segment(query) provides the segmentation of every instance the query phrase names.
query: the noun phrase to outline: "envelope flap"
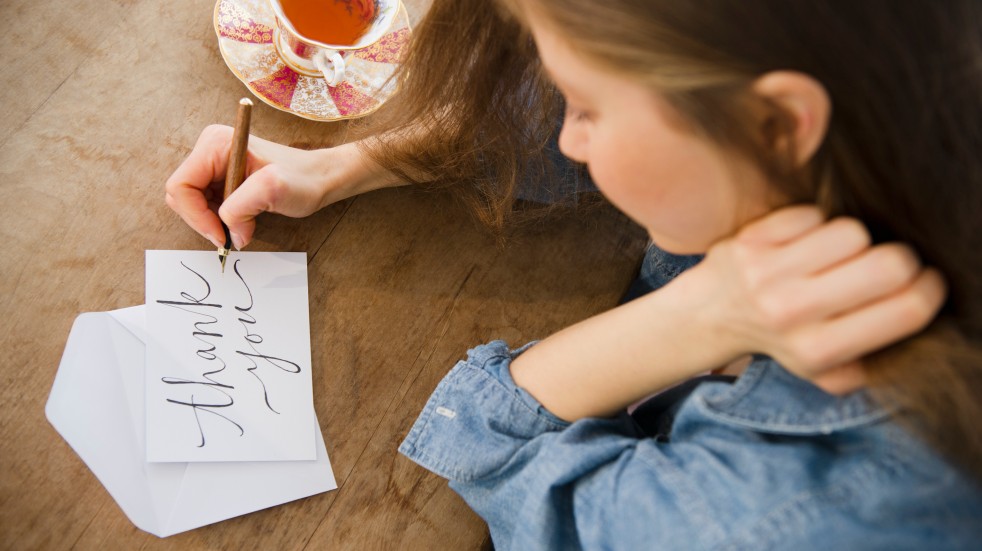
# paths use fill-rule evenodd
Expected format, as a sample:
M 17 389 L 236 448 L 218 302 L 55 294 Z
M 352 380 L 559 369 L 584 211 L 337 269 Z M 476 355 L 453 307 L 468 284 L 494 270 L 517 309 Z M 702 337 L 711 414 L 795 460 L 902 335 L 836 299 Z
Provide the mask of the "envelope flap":
M 157 534 L 161 525 L 142 472 L 143 450 L 138 445 L 119 373 L 118 359 L 116 354 L 113 331 L 125 331 L 106 313 L 87 313 L 76 317 L 46 407 L 46 415 L 49 421 L 92 471 L 134 524 L 145 531 Z
M 110 324 L 115 325 L 109 333 L 116 358 L 124 393 L 119 399 L 125 400 L 129 407 L 129 416 L 139 453 L 138 462 L 144 477 L 158 521 L 156 535 L 163 537 L 167 535 L 164 530 L 180 490 L 187 466 L 187 463 L 154 464 L 146 462 L 145 353 L 146 325 L 145 306 L 137 306 L 105 313 L 111 318 Z
M 140 305 L 107 312 L 105 313 L 110 316 L 126 329 L 139 339 L 143 344 L 147 339 L 145 305 Z

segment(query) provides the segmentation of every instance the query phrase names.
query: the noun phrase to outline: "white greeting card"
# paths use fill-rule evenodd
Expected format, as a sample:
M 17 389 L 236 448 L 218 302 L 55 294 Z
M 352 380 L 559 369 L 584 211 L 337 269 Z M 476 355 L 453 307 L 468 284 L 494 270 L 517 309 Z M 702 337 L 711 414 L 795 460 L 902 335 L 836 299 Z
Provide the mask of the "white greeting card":
M 316 429 L 312 395 L 306 253 L 232 252 L 223 271 L 215 251 L 146 251 L 146 309 L 147 333 L 146 356 L 146 441 L 148 462 L 257 461 L 312 460 L 317 458 L 314 435 Z

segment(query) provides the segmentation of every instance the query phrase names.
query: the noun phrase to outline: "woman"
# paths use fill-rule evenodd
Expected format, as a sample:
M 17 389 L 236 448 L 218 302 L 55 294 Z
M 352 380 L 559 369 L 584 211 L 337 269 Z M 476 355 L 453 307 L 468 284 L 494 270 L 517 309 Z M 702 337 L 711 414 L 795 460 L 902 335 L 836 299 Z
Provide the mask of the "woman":
M 978 236 L 982 234 L 982 167 L 978 158 L 982 13 L 976 3 L 639 1 L 503 1 L 504 13 L 483 1 L 438 2 L 419 29 L 399 91 L 376 122 L 388 131 L 357 145 L 306 154 L 254 139 L 250 180 L 219 211 L 243 245 L 252 234 L 251 217 L 265 209 L 299 216 L 362 189 L 401 182 L 472 182 L 461 190 L 494 222 L 502 222 L 519 182 L 531 175 L 551 176 L 553 166 L 537 155 L 553 131 L 554 96 L 537 60 L 566 97 L 567 114 L 559 145 L 568 156 L 587 165 L 600 191 L 648 230 L 655 244 L 673 254 L 707 253 L 704 260 L 655 292 L 515 352 L 499 341 L 476 348 L 438 387 L 400 451 L 444 477 L 487 520 L 498 548 L 687 548 L 970 547 L 980 540 L 982 433 L 979 429 L 982 320 Z M 223 170 L 226 130 L 211 129 L 167 185 L 171 204 L 200 232 L 213 237 L 219 223 L 201 190 Z M 723 364 L 744 372 L 735 383 L 704 383 L 666 410 L 659 427 L 643 427 L 620 411 L 640 398 Z M 823 392 L 803 378 L 834 391 L 864 388 L 840 397 Z

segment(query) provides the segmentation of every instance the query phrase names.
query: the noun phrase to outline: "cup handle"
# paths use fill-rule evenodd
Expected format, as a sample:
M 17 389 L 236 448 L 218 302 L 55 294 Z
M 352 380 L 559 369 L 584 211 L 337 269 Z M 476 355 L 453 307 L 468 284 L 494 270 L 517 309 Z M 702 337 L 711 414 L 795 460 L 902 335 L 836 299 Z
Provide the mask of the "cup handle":
M 332 50 L 321 50 L 314 56 L 313 61 L 318 70 L 322 72 L 328 86 L 332 87 L 336 86 L 344 80 L 345 72 L 345 63 L 344 58 L 340 52 Z

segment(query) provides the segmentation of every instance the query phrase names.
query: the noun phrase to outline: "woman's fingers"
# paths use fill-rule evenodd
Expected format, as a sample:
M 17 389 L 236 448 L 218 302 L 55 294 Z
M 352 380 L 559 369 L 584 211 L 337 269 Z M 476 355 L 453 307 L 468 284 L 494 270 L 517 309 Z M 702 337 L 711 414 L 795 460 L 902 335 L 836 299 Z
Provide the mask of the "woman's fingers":
M 816 324 L 791 339 L 790 354 L 802 364 L 805 371 L 817 372 L 825 368 L 845 364 L 917 333 L 929 324 L 943 305 L 947 289 L 941 273 L 931 267 L 921 271 L 912 282 L 898 291 L 825 322 Z
M 824 216 L 817 207 L 809 205 L 796 205 L 777 210 L 749 224 L 740 230 L 737 236 L 737 240 L 750 244 L 759 245 L 780 245 L 795 240 L 824 223 Z
M 784 275 L 798 274 L 805 276 L 828 270 L 870 248 L 871 242 L 870 236 L 864 225 L 854 218 L 840 217 L 824 223 L 801 235 L 796 239 L 771 252 L 772 271 L 776 274 Z
M 242 248 L 252 240 L 256 225 L 255 220 L 258 215 L 264 212 L 276 213 L 292 217 L 301 217 L 310 215 L 320 209 L 320 195 L 316 185 L 311 185 L 310 181 L 298 175 L 296 170 L 288 170 L 277 164 L 268 164 L 252 173 L 235 192 L 225 199 L 218 211 L 220 217 L 230 229 L 235 247 Z
M 218 211 L 219 215 L 229 228 L 235 247 L 240 249 L 251 242 L 255 229 L 255 219 L 261 212 L 275 212 L 276 192 L 276 180 L 272 166 L 268 165 L 249 176 L 239 187 L 236 191 L 223 201 Z
M 819 321 L 836 317 L 898 292 L 909 285 L 918 276 L 922 269 L 919 259 L 910 247 L 899 243 L 888 243 L 871 248 L 816 275 L 791 279 L 775 285 L 773 302 L 778 303 L 786 320 L 796 322 Z
M 184 222 L 189 226 L 218 247 L 223 246 L 222 240 L 218 236 L 223 235 L 220 221 L 216 214 L 211 209 L 204 195 L 188 188 L 189 186 L 182 185 L 173 187 L 169 186 L 165 199 L 167 205 L 180 215 Z
M 220 186 L 224 179 L 232 128 L 215 125 L 205 128 L 190 154 L 165 183 L 166 202 L 188 225 L 218 246 L 223 246 L 224 235 L 219 218 L 209 206 L 208 190 L 212 185 Z
M 932 321 L 944 303 L 947 288 L 939 271 L 924 267 L 911 248 L 898 242 L 873 246 L 867 229 L 857 220 L 845 217 L 826 222 L 817 207 L 797 206 L 778 210 L 744 227 L 735 238 L 711 249 L 704 264 L 729 275 L 722 280 L 729 295 L 720 301 L 727 309 L 719 317 L 733 321 L 726 326 L 738 328 L 733 337 L 740 352 L 764 352 L 793 372 L 831 393 L 846 393 L 864 385 L 865 377 L 859 358 L 916 334 Z

